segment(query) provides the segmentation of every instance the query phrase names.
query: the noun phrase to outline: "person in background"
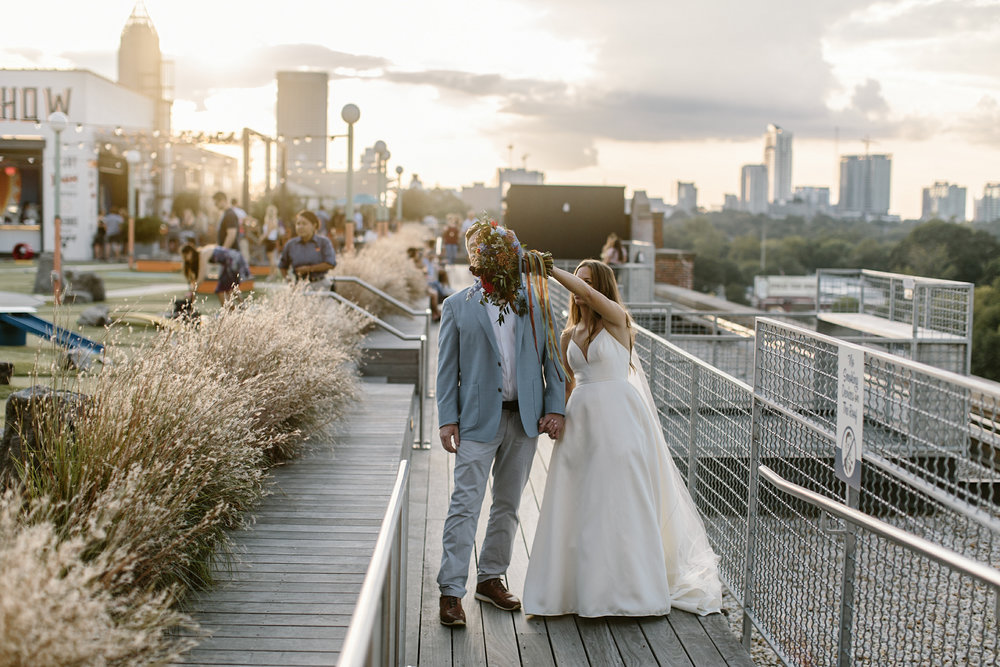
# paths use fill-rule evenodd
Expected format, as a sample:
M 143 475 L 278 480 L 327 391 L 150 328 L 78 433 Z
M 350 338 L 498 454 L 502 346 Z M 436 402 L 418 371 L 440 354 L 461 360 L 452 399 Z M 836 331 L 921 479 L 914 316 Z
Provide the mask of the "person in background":
M 296 214 L 295 229 L 298 235 L 287 242 L 282 250 L 278 266 L 283 277 L 287 277 L 289 268 L 293 270 L 293 277 L 315 283 L 322 282 L 328 271 L 336 267 L 336 256 L 331 242 L 327 237 L 318 235 L 320 224 L 318 217 L 312 211 L 304 210 Z
M 105 215 L 103 210 L 98 217 L 97 224 L 97 228 L 94 236 L 92 245 L 93 249 L 93 256 L 95 260 L 104 261 L 107 259 L 107 227 L 104 219 Z
M 106 227 L 108 246 L 107 259 L 119 260 L 122 250 L 122 230 L 124 223 L 124 218 L 118 213 L 116 209 L 112 208 L 104 217 Z
M 459 230 L 457 216 L 453 214 L 448 214 L 446 221 L 446 225 L 442 235 L 442 240 L 444 247 L 446 260 L 448 265 L 454 265 L 457 257 L 459 238 Z
M 220 303 L 225 304 L 234 291 L 238 296 L 240 283 L 251 276 L 248 266 L 240 253 L 234 249 L 211 244 L 197 248 L 191 243 L 187 243 L 181 250 L 183 272 L 190 286 L 189 300 L 197 291 L 198 285 L 208 277 L 208 263 L 218 264 L 220 269 L 215 291 Z
M 217 244 L 223 248 L 228 249 L 238 249 L 237 243 L 240 223 L 236 213 L 229 204 L 225 193 L 220 191 L 213 196 L 213 202 L 220 214 L 217 235 Z
M 263 245 L 270 269 L 270 275 L 273 277 L 280 275 L 277 268 L 278 258 L 278 244 L 280 229 L 277 207 L 272 204 L 267 206 L 262 227 Z
M 618 265 L 623 264 L 627 261 L 626 255 L 620 239 L 615 233 L 611 233 L 607 238 L 605 243 L 601 251 L 601 260 L 610 266 L 614 267 Z

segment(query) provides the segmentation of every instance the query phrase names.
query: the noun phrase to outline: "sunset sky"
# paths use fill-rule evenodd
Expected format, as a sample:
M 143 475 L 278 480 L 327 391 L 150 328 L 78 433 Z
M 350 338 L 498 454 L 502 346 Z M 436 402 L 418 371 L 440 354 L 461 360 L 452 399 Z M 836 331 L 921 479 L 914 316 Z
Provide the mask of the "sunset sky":
M 405 2 L 146 0 L 165 58 L 174 61 L 174 130 L 233 131 L 245 126 L 274 133 L 275 71 L 302 68 L 330 73 L 329 132 L 343 132 L 339 109 L 350 101 L 362 109 L 356 132 L 359 149 L 383 138 L 392 152 L 389 168 L 404 166 L 404 182 L 416 171 L 426 185 L 457 187 L 479 181 L 494 185 L 497 166 L 525 166 L 545 172 L 547 184 L 618 184 L 675 202 L 677 180 L 695 181 L 703 207 L 721 206 L 724 192 L 737 194 L 740 165 L 763 162 L 763 131 L 770 121 L 794 132 L 793 185 L 830 186 L 835 201 L 837 154 L 864 153 L 863 137 L 871 137 L 870 151 L 893 154 L 892 212 L 910 218 L 920 215 L 920 189 L 942 179 L 969 188 L 968 216 L 986 181 L 1000 181 L 1000 0 L 636 0 L 426 1 Z M 5 3 L 0 68 L 83 68 L 116 80 L 119 36 L 134 0 L 101 0 L 91 3 L 49 0 L 39 3 Z M 329 167 L 344 168 L 343 146 L 334 142 Z

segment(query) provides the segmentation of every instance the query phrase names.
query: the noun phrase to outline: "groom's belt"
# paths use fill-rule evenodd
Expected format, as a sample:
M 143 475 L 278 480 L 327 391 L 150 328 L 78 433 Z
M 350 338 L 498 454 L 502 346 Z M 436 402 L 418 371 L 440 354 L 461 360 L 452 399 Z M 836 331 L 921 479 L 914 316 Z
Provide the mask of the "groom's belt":
M 502 401 L 502 410 L 507 411 L 519 412 L 518 400 L 511 400 L 509 401 Z

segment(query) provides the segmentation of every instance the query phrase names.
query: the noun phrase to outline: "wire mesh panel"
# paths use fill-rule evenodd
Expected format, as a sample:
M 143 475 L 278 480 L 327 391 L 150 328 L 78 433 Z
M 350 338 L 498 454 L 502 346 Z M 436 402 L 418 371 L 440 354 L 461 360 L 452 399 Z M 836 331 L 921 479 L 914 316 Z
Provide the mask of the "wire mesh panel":
M 838 643 L 831 647 L 827 631 L 806 632 L 810 627 L 837 628 L 837 618 L 826 606 L 842 606 L 853 641 L 847 643 L 854 664 L 993 664 L 997 657 L 997 618 L 989 604 L 991 594 L 973 580 L 871 534 L 824 522 L 816 509 L 801 501 L 790 501 L 763 484 L 759 492 L 759 541 L 768 545 L 753 555 L 752 618 L 792 664 L 835 662 Z M 990 567 L 1000 567 L 1000 480 L 996 440 L 1000 396 L 992 386 L 883 353 L 865 349 L 863 460 L 861 489 L 854 502 L 860 510 Z M 762 318 L 758 323 L 756 394 L 765 404 L 758 421 L 760 461 L 789 481 L 841 503 L 848 493 L 833 471 L 836 418 L 838 340 L 792 325 Z M 818 567 L 807 577 L 794 562 L 796 554 Z M 843 598 L 836 587 L 847 578 L 852 597 Z M 804 645 L 817 652 L 797 656 Z M 851 549 L 846 549 L 846 536 L 851 535 Z M 842 554 L 830 560 L 828 550 Z

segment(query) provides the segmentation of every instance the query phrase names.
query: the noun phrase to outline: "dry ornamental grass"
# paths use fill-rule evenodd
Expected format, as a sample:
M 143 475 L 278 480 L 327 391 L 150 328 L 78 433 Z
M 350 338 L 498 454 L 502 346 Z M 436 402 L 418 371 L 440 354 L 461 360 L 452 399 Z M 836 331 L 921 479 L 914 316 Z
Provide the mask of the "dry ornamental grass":
M 107 347 L 108 366 L 85 382 L 90 397 L 81 412 L 69 418 L 51 410 L 39 418 L 39 445 L 25 453 L 19 467 L 20 489 L 0 501 L 0 665 L 69 665 L 142 664 L 164 662 L 186 646 L 166 632 L 188 621 L 171 606 L 179 594 L 209 584 L 213 560 L 227 557 L 226 529 L 240 526 L 245 512 L 264 495 L 266 467 L 292 457 L 303 437 L 348 410 L 357 396 L 356 358 L 362 323 L 359 314 L 299 288 L 277 291 L 260 300 L 250 300 L 194 325 L 160 333 L 137 355 Z M 55 373 L 55 385 L 69 382 Z

